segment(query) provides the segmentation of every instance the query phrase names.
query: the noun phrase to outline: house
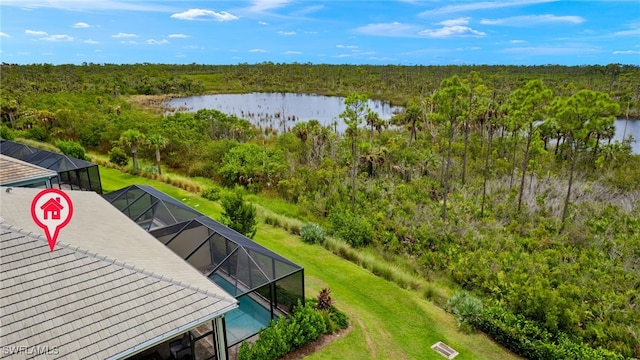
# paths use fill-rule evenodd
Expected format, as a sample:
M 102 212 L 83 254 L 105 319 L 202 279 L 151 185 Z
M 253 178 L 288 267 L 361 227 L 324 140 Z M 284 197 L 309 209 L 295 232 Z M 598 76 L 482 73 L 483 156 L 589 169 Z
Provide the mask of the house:
M 166 247 L 94 192 L 67 191 L 76 211 L 68 225 L 60 233 L 55 248 L 51 251 L 41 229 L 31 218 L 31 203 L 39 189 L 14 188 L 9 192 L 0 187 L 0 311 L 1 359 L 48 359 L 59 358 L 80 359 L 138 359 L 142 356 L 154 356 L 153 349 L 165 349 L 177 356 L 181 354 L 196 354 L 196 349 L 207 347 L 210 358 L 224 360 L 228 358 L 225 317 L 238 307 L 238 301 Z M 205 327 L 211 331 L 200 332 Z
M 44 219 L 60 220 L 60 210 L 64 209 L 64 206 L 61 205 L 60 197 L 56 197 L 50 199 L 41 206 L 40 209 L 43 210 L 44 215 Z
M 58 176 L 57 186 L 64 189 L 93 191 L 102 194 L 102 186 L 98 166 L 94 163 L 62 154 L 36 148 L 23 144 L 2 139 L 0 139 L 0 153 L 9 157 L 20 160 L 39 167 L 54 171 Z
M 40 187 L 51 188 L 59 184 L 58 173 L 54 171 L 16 159 L 12 157 L 0 154 L 0 186 Z

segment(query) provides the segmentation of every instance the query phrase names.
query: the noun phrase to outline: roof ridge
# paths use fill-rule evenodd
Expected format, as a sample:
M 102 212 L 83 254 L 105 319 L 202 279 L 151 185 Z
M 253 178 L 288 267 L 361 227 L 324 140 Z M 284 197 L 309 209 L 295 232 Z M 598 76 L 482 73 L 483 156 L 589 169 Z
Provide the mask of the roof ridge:
M 214 292 L 191 285 L 182 281 L 178 281 L 168 276 L 152 272 L 136 266 L 131 263 L 126 263 L 88 250 L 59 241 L 56 243 L 56 247 L 60 247 L 77 253 L 109 263 L 116 266 L 131 270 L 138 273 L 184 288 L 207 296 L 216 298 L 220 300 L 227 300 L 228 298 Z M 15 232 L 32 239 L 42 241 L 48 244 L 48 240 L 44 235 L 20 228 L 16 226 L 4 223 L 0 220 L 0 228 L 1 228 Z

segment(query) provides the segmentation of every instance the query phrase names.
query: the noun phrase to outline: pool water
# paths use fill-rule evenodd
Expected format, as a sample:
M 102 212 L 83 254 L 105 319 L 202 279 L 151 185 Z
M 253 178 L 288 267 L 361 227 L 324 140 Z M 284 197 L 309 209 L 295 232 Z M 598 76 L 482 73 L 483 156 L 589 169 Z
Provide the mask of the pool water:
M 228 313 L 225 317 L 228 345 L 233 345 L 257 333 L 262 329 L 267 327 L 271 320 L 270 310 L 266 308 L 256 301 L 247 295 L 238 298 L 240 307 Z M 217 274 L 213 274 L 209 278 L 231 295 L 235 295 L 235 286 Z

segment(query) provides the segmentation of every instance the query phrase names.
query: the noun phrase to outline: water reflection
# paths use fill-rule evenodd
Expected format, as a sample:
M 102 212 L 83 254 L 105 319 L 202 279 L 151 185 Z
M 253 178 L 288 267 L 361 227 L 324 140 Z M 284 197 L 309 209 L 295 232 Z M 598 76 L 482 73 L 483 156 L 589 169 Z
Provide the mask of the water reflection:
M 343 97 L 288 93 L 249 93 L 247 94 L 222 94 L 198 96 L 173 99 L 166 104 L 170 107 L 182 111 L 194 112 L 201 109 L 213 109 L 245 119 L 260 127 L 271 127 L 279 131 L 290 128 L 297 122 L 308 121 L 314 119 L 319 121 L 322 125 L 334 127 L 339 131 L 344 130 L 345 126 L 339 115 L 345 109 Z M 381 119 L 389 120 L 397 112 L 403 109 L 375 100 L 369 100 L 368 104 L 370 109 L 377 113 Z

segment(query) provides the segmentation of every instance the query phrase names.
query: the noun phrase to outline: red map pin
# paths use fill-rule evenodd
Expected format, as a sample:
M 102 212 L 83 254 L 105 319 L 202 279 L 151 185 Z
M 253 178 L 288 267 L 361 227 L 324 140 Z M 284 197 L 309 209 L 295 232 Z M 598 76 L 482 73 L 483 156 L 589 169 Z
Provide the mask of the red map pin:
M 31 205 L 31 214 L 35 223 L 44 230 L 49 244 L 50 250 L 53 251 L 60 230 L 68 224 L 73 214 L 73 206 L 71 200 L 67 194 L 61 190 L 55 189 L 45 189 L 38 193 L 34 198 Z

